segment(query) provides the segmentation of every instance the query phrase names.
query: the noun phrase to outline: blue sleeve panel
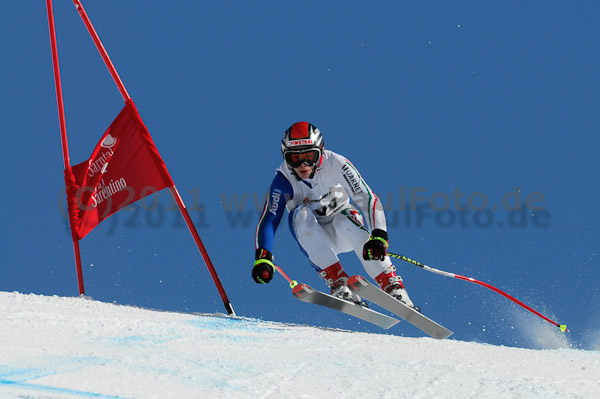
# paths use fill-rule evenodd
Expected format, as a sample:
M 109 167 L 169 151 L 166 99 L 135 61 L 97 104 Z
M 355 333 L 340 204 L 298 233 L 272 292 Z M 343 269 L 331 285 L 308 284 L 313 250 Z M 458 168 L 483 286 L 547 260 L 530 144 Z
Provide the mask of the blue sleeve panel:
M 275 233 L 278 227 L 286 207 L 286 202 L 293 198 L 293 189 L 291 184 L 285 176 L 278 170 L 271 184 L 264 208 L 256 230 L 255 245 L 255 249 L 262 248 L 272 252 Z

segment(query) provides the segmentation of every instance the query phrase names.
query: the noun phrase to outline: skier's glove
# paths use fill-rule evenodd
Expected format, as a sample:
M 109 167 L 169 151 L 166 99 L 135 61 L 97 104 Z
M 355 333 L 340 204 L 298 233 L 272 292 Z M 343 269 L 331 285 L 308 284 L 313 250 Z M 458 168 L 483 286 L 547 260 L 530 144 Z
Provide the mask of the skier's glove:
M 387 255 L 388 239 L 388 235 L 386 231 L 379 229 L 374 229 L 369 240 L 365 244 L 363 248 L 363 258 L 366 260 L 384 260 Z
M 260 284 L 266 284 L 270 282 L 273 276 L 275 270 L 273 262 L 273 256 L 271 252 L 262 248 L 258 248 L 256 251 L 254 266 L 252 270 L 252 277 L 254 281 Z

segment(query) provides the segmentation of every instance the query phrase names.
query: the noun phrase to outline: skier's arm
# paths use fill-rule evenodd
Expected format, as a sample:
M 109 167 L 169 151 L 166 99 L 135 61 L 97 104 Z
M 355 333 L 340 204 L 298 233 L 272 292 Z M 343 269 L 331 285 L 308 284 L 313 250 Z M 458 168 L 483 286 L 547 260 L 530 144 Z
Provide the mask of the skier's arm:
M 258 283 L 266 284 L 272 279 L 274 272 L 274 268 L 272 251 L 274 238 L 275 233 L 280 222 L 285 209 L 285 205 L 288 199 L 292 198 L 293 190 L 291 185 L 287 179 L 278 171 L 268 192 L 263 211 L 256 230 L 255 245 L 255 261 L 252 273 L 253 279 Z
M 281 172 L 277 172 L 270 187 L 260 219 L 257 226 L 255 238 L 255 249 L 262 248 L 272 252 L 274 236 L 285 210 L 285 206 L 287 201 L 293 197 L 293 190 L 291 185 L 285 176 Z
M 371 233 L 370 237 L 363 247 L 363 258 L 366 260 L 384 260 L 387 255 L 388 239 L 385 216 L 382 204 L 380 200 L 369 187 L 353 164 L 343 157 L 337 158 L 341 163 L 340 169 L 342 176 L 342 185 L 350 195 L 352 199 L 360 208 L 366 220 Z

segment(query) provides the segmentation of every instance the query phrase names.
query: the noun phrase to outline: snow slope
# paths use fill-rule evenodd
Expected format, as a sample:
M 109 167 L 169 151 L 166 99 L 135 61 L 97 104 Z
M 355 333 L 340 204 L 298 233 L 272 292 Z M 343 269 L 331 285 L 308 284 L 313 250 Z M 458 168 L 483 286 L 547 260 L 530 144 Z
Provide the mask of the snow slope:
M 429 338 L 406 338 L 390 335 L 360 333 L 213 315 L 197 315 L 155 311 L 104 303 L 84 298 L 51 297 L 0 292 L 0 398 L 120 398 L 335 398 L 350 397 L 373 398 L 561 398 L 598 398 L 600 390 L 600 352 L 568 349 L 538 350 L 503 347 L 451 340 L 439 341 Z

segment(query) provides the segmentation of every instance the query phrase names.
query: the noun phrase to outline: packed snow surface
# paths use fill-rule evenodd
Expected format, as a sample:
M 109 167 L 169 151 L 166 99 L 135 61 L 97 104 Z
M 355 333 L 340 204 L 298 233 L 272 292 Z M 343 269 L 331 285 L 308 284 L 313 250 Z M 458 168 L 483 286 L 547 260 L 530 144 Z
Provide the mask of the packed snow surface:
M 600 352 L 569 349 L 547 350 L 523 349 L 449 340 L 440 341 L 429 338 L 407 338 L 382 334 L 361 333 L 214 315 L 200 315 L 155 311 L 100 302 L 84 298 L 67 298 L 0 292 L 0 398 L 60 399 L 83 398 L 353 398 L 528 398 L 600 398 Z

